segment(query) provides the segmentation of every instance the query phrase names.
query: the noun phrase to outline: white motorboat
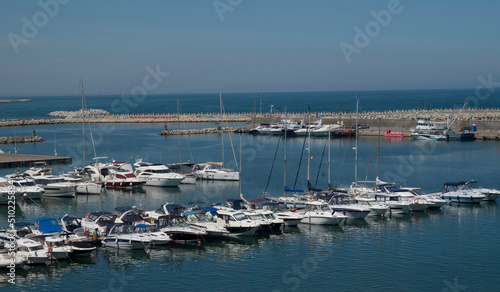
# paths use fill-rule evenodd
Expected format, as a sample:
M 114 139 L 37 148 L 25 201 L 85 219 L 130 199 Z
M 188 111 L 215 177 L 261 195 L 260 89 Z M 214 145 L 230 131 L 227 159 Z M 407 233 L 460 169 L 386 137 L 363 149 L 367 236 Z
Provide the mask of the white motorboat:
M 482 187 L 475 185 L 478 183 L 475 181 L 468 181 L 466 184 L 470 185 L 470 188 L 484 195 L 485 195 L 484 201 L 496 201 L 500 195 L 500 191 L 495 189 L 491 189 Z
M 137 250 L 146 249 L 152 244 L 152 240 L 149 236 L 135 232 L 133 232 L 131 225 L 127 224 L 120 224 L 112 224 L 107 227 L 107 233 L 106 237 L 102 240 L 102 244 L 107 247 L 115 248 L 120 249 L 126 249 Z
M 264 194 L 263 197 L 270 202 L 283 204 L 287 207 L 285 208 L 294 209 L 302 209 L 306 208 L 306 203 L 311 200 L 308 196 L 300 195 L 294 195 L 277 197 L 273 197 L 269 196 L 266 194 Z
M 184 163 L 176 163 L 170 164 L 169 163 L 168 168 L 172 171 L 179 174 L 184 175 L 185 178 L 181 181 L 181 184 L 195 184 L 197 179 L 193 172 L 194 163 L 186 162 L 182 162 Z
M 26 264 L 28 260 L 26 256 L 20 254 L 14 250 L 11 250 L 9 245 L 10 245 L 9 241 L 5 242 L 2 240 L 0 240 L 0 268 L 10 268 L 20 266 Z
M 171 240 L 171 238 L 166 233 L 159 230 L 158 229 L 156 225 L 142 224 L 136 224 L 134 228 L 134 231 L 138 233 L 149 237 L 151 240 L 153 246 L 160 246 L 167 245 Z
M 45 264 L 49 258 L 49 255 L 44 248 L 44 247 L 40 242 L 27 238 L 21 238 L 17 237 L 16 240 L 18 254 L 27 257 L 27 264 Z
M 239 181 L 239 172 L 232 169 L 228 169 L 223 167 L 223 162 L 206 162 L 208 163 L 195 164 L 193 173 L 197 178 L 207 180 L 216 180 L 235 181 Z
M 268 219 L 260 213 L 255 210 L 242 210 L 243 212 L 247 217 L 249 219 L 253 221 L 259 223 L 260 227 L 257 232 L 269 232 L 273 231 L 272 225 L 272 221 Z
M 207 231 L 203 228 L 198 227 L 188 224 L 186 216 L 163 215 L 156 220 L 159 230 L 166 233 L 171 239 L 175 243 L 185 244 L 190 243 L 199 243 L 203 241 L 205 236 L 207 236 Z
M 57 260 L 64 259 L 68 258 L 72 252 L 72 248 L 64 242 L 63 238 L 55 236 L 48 236 L 50 237 L 45 237 L 43 244 L 46 252 L 48 253 L 49 257 L 49 259 L 53 259 Z
M 441 194 L 441 198 L 449 202 L 464 203 L 472 203 L 477 204 L 484 200 L 485 195 L 475 190 L 471 189 L 470 184 L 467 184 L 467 182 L 448 182 L 444 184 L 442 193 Z
M 389 207 L 389 212 L 393 214 L 405 214 L 410 212 L 411 206 L 413 202 L 409 200 L 402 199 L 400 194 L 396 193 L 380 192 L 376 192 L 371 195 L 378 203 L 383 203 Z
M 95 234 L 98 236 L 105 236 L 107 232 L 107 226 L 114 223 L 117 215 L 109 212 L 103 211 L 95 212 L 86 214 L 85 218 L 82 218 L 81 223 L 82 228 L 87 231 L 91 234 Z
M 428 204 L 427 208 L 430 209 L 440 209 L 445 203 L 446 205 L 446 201 L 439 197 L 440 196 L 430 195 L 425 193 L 419 188 L 402 188 L 409 191 L 413 194 L 415 195 L 415 199 L 418 199 L 420 204 L 420 200 L 424 200 L 421 202 L 427 202 Z
M 216 222 L 226 229 L 230 233 L 225 236 L 232 237 L 238 237 L 253 236 L 261 226 L 258 222 L 249 219 L 242 211 L 238 210 L 217 210 L 217 217 Z
M 54 175 L 36 175 L 31 177 L 39 187 L 43 188 L 44 192 L 41 196 L 48 197 L 75 197 L 76 189 L 76 184 L 69 182 L 65 181 L 63 177 L 58 176 Z
M 364 205 L 370 208 L 371 212 L 367 215 L 370 216 L 382 216 L 389 210 L 389 206 L 385 204 L 381 204 L 374 199 L 376 198 L 369 198 L 364 195 L 362 196 L 356 196 L 355 199 L 356 202 L 361 205 Z
M 389 185 L 384 186 L 379 186 L 378 194 L 383 193 L 390 193 L 398 195 L 400 201 L 405 201 L 409 202 L 411 212 L 412 211 L 425 211 L 429 206 L 433 206 L 435 204 L 430 202 L 424 196 L 417 197 L 414 193 L 410 191 L 410 188 L 400 188 Z
M 352 197 L 346 194 L 335 194 L 329 199 L 328 203 L 333 210 L 343 213 L 348 216 L 349 219 L 363 219 L 370 214 L 372 210 L 370 207 L 360 204 L 356 203 Z
M 269 202 L 271 203 L 266 203 L 262 205 L 262 209 L 265 210 L 269 210 L 273 211 L 277 218 L 282 219 L 285 226 L 297 226 L 303 218 L 303 215 L 300 214 L 296 212 L 293 212 L 286 208 L 286 205 L 282 203 L 275 203 Z
M 4 179 L 5 180 L 4 182 L 0 182 L 0 205 L 7 205 L 11 202 L 15 202 L 15 193 L 12 186 Z
M 30 200 L 40 199 L 43 193 L 44 193 L 44 189 L 36 185 L 35 181 L 31 179 L 25 178 L 21 176 L 11 176 L 8 181 L 14 188 L 14 192 L 22 198 L 32 199 Z
M 199 212 L 193 211 L 188 211 L 188 212 L 183 213 L 187 215 L 187 223 L 198 228 L 205 230 L 207 234 L 206 237 L 208 239 L 215 239 L 220 238 L 224 236 L 229 236 L 229 231 L 214 220 L 214 218 L 210 212 L 205 212 L 204 214 Z
M 317 201 L 307 202 L 307 206 L 305 211 L 303 214 L 304 218 L 302 219 L 300 223 L 320 225 L 340 225 L 344 220 L 348 218 L 347 216 L 333 210 L 324 202 Z
M 143 181 L 145 185 L 149 186 L 170 187 L 177 187 L 185 178 L 185 176 L 171 171 L 169 168 L 162 164 L 156 164 L 145 162 L 138 160 L 134 165 L 136 169 L 134 173 L 140 181 Z

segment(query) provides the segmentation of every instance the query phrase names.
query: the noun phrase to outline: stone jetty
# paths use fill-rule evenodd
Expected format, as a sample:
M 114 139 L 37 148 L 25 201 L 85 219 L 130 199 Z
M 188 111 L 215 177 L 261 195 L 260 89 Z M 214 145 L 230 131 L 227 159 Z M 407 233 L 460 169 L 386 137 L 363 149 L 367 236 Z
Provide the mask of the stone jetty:
M 191 135 L 212 134 L 220 134 L 222 129 L 218 128 L 204 128 L 202 129 L 197 129 L 175 130 L 164 130 L 158 134 L 161 135 L 166 135 L 164 136 L 173 135 Z M 223 128 L 224 133 L 232 133 L 236 131 L 244 131 L 245 129 L 241 127 L 225 127 L 227 128 Z
M 18 136 L 16 137 L 0 137 L 0 144 L 20 143 L 31 143 L 42 142 L 44 141 L 41 137 L 37 136 Z

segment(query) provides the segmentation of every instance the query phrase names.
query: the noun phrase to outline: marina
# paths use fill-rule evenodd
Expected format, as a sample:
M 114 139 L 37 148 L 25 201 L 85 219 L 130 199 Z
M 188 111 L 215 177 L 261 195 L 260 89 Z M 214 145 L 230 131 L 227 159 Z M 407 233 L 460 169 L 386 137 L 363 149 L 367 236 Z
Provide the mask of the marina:
M 419 289 L 442 290 L 457 277 L 460 284 L 487 290 L 498 285 L 494 277 L 484 281 L 469 279 L 469 272 L 460 268 L 468 258 L 475 258 L 477 270 L 487 269 L 492 255 L 486 255 L 480 243 L 485 240 L 495 242 L 496 238 L 491 231 L 497 224 L 492 217 L 500 213 L 497 203 L 484 201 L 474 205 L 449 203 L 437 210 L 380 216 L 369 216 L 364 219 L 349 219 L 336 226 L 328 226 L 299 223 L 298 227 L 285 228 L 282 232 L 218 241 L 210 241 L 188 245 L 170 244 L 166 246 L 132 251 L 120 250 L 110 247 L 98 247 L 94 253 L 94 261 L 87 257 L 45 266 L 36 266 L 28 270 L 18 269 L 18 286 L 43 288 L 59 280 L 69 287 L 77 287 L 91 280 L 96 285 L 107 286 L 110 279 L 95 279 L 94 273 L 108 272 L 133 277 L 150 276 L 152 281 L 161 281 L 163 272 L 178 278 L 190 278 L 193 271 L 209 270 L 205 282 L 192 284 L 193 288 L 202 289 L 208 284 L 218 285 L 223 289 L 230 289 L 231 285 L 217 279 L 224 273 L 242 272 L 241 279 L 250 291 L 265 284 L 277 290 L 285 286 L 303 289 L 313 285 L 317 288 L 325 288 L 334 285 L 340 289 L 404 289 L 409 285 Z M 496 166 L 491 157 L 498 147 L 496 143 L 421 143 L 407 139 L 381 139 L 379 176 L 383 179 L 399 181 L 408 186 L 417 186 L 429 193 L 441 191 L 444 183 L 455 180 L 478 179 L 481 185 L 493 188 L 499 187 L 492 173 Z M 239 182 L 198 180 L 196 184 L 171 187 L 142 186 L 139 190 L 106 189 L 99 195 L 78 195 L 73 198 L 55 198 L 45 197 L 36 202 L 21 200 L 17 202 L 17 221 L 34 222 L 38 217 L 48 216 L 61 217 L 66 214 L 83 217 L 88 213 L 104 210 L 112 211 L 118 206 L 139 206 L 146 210 L 153 210 L 168 202 L 186 205 L 194 200 L 209 204 L 239 197 Z M 114 127 L 96 146 L 100 155 L 126 161 L 138 156 L 165 163 L 178 163 L 179 139 L 158 136 L 158 126 L 154 124 L 125 124 Z M 232 134 L 232 138 L 237 154 L 241 137 L 243 159 L 242 170 L 242 192 L 248 200 L 261 198 L 280 136 Z M 335 184 L 349 184 L 353 179 L 353 154 L 354 138 L 331 139 L 332 161 L 332 179 Z M 184 156 L 193 161 L 220 161 L 221 136 L 217 135 L 180 136 Z M 22 152 L 52 153 L 54 145 L 53 126 L 38 126 L 35 131 L 46 138 L 45 143 L 16 145 Z M 294 182 L 304 137 L 287 140 L 289 182 Z M 379 137 L 364 136 L 359 139 L 359 168 L 365 171 L 369 166 L 369 156 Z M 326 165 L 326 157 L 320 158 L 327 138 L 311 139 L 312 176 L 316 177 L 320 160 Z M 76 146 L 82 137 L 62 135 L 81 129 L 79 124 L 58 125 L 57 142 Z M 282 171 L 273 172 L 267 193 L 282 194 Z M 334 267 L 353 260 L 363 262 L 362 266 L 346 270 L 330 271 Z M 230 168 L 235 168 L 228 139 L 225 134 L 226 163 Z M 421 268 L 430 264 L 439 264 L 444 273 L 437 274 Z M 422 273 L 429 281 L 424 282 L 405 276 L 409 272 Z M 71 170 L 73 165 L 52 165 L 55 174 Z M 297 187 L 305 187 L 305 168 L 301 167 Z M 373 252 L 373 248 L 379 249 L 389 264 L 384 264 L 381 272 L 380 256 Z M 326 172 L 324 167 L 317 187 L 326 187 Z M 370 277 L 363 280 L 353 276 L 363 268 Z M 75 149 L 57 147 L 59 154 L 78 153 Z M 43 285 L 35 279 L 56 274 L 53 279 Z M 135 281 L 127 281 L 126 289 L 141 289 Z M 262 272 L 278 279 L 274 281 L 258 279 Z M 465 166 L 484 165 L 471 173 Z M 92 131 L 107 129 L 96 123 Z M 12 152 L 14 145 L 7 145 L 1 149 Z M 78 155 L 73 157 L 74 166 L 80 164 Z M 249 264 L 260 267 L 250 273 Z M 157 269 L 159 273 L 149 274 L 148 269 Z M 172 286 L 182 290 L 182 283 L 177 283 Z M 113 147 L 127 142 L 127 148 Z M 279 148 L 278 157 L 283 155 L 283 145 Z M 306 272 L 309 277 L 304 279 L 299 276 Z M 130 135 L 144 138 L 130 140 Z M 458 233 L 442 231 L 461 229 Z M 464 257 L 456 258 L 454 253 L 461 253 Z M 283 253 L 283 248 L 296 251 Z M 406 283 L 401 283 L 397 278 L 404 278 Z M 372 166 L 369 177 L 375 174 Z M 79 275 L 78 280 L 73 279 L 75 273 Z M 86 155 L 92 156 L 90 147 Z M 295 272 L 294 266 L 302 268 Z M 458 240 L 449 241 L 452 236 Z

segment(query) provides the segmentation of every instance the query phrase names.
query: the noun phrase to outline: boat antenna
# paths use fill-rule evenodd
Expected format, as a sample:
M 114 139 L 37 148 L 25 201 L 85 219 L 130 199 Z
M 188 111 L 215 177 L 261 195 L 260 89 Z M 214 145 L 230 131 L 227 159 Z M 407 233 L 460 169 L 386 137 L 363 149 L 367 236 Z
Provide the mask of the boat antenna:
M 328 180 L 327 178 L 328 185 L 328 189 L 332 188 L 331 187 L 331 151 L 331 129 L 329 126 L 328 135 Z
M 241 196 L 242 194 L 242 181 L 241 177 L 242 171 L 242 134 L 240 131 L 240 141 L 239 158 L 240 162 L 239 169 L 239 192 Z

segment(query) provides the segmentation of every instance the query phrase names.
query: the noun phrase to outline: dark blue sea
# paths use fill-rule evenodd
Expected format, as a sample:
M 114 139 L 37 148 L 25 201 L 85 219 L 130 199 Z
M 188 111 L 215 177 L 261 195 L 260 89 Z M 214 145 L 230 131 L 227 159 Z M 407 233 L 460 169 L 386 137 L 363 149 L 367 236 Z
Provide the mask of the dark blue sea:
M 500 244 L 500 208 L 497 202 L 483 202 L 477 206 L 447 205 L 440 210 L 351 221 L 336 227 L 299 225 L 280 234 L 270 234 L 242 240 L 229 240 L 193 246 L 173 246 L 147 251 L 119 251 L 103 248 L 97 250 L 94 264 L 87 259 L 16 271 L 16 285 L 7 283 L 7 272 L 0 270 L 0 290 L 6 291 L 47 290 L 78 291 L 236 291 L 499 291 L 500 281 L 496 274 L 500 256 L 496 249 Z M 407 140 L 381 140 L 378 173 L 381 180 L 399 182 L 407 186 L 421 187 L 425 192 L 439 192 L 444 182 L 476 179 L 482 186 L 499 189 L 498 173 L 500 146 L 499 142 L 449 142 L 423 143 Z M 97 155 L 132 162 L 138 157 L 161 163 L 178 162 L 180 149 L 183 159 L 197 162 L 222 160 L 222 143 L 220 135 L 185 136 L 180 138 L 159 136 L 163 124 L 92 124 L 92 131 Z M 196 199 L 210 204 L 239 196 L 239 182 L 199 182 L 195 185 L 182 185 L 178 188 L 143 187 L 142 191 L 126 192 L 109 190 L 100 196 L 79 196 L 74 199 L 44 199 L 39 203 L 17 202 L 16 221 L 30 221 L 43 216 L 59 217 L 65 214 L 83 216 L 88 212 L 102 210 L 112 211 L 116 206 L 135 205 L 151 211 L 166 202 L 185 203 Z M 284 142 L 278 137 L 231 134 L 224 136 L 225 162 L 230 167 L 236 167 L 234 156 L 242 170 L 241 191 L 247 199 L 260 198 L 268 182 L 267 191 L 271 194 L 281 194 L 284 182 Z M 59 173 L 83 164 L 81 125 L 70 124 L 0 128 L 0 135 L 31 135 L 33 130 L 47 141 L 34 144 L 0 145 L 2 151 L 32 154 L 68 156 L 73 157 L 73 165 L 53 165 L 54 172 Z M 452 91 L 358 92 L 362 110 L 418 108 L 448 108 L 461 103 L 474 90 L 456 90 Z M 307 102 L 311 101 L 311 110 L 338 110 L 340 97 L 343 111 L 354 104 L 355 92 L 340 93 L 263 93 L 263 104 L 287 107 L 288 111 L 302 112 L 307 110 Z M 11 118 L 38 118 L 53 110 L 77 110 L 79 97 L 33 97 L 31 102 L 2 104 L 2 114 L 7 112 Z M 348 185 L 354 180 L 354 138 L 331 139 L 331 184 Z M 303 138 L 287 139 L 287 185 L 305 188 L 307 174 L 307 160 L 302 156 Z M 328 172 L 326 138 L 311 139 L 310 178 L 318 188 L 327 188 Z M 376 168 L 377 137 L 361 137 L 359 141 L 359 178 L 374 180 Z M 183 112 L 218 112 L 218 94 L 205 95 L 179 95 Z M 150 96 L 133 110 L 137 113 L 148 112 L 176 112 L 175 96 Z M 259 94 L 223 94 L 226 112 L 253 111 L 253 100 L 259 107 Z M 110 109 L 109 102 L 113 97 L 89 97 L 87 101 L 88 107 Z M 0 227 L 6 227 L 7 208 L 0 206 Z M 94 153 L 87 133 L 86 158 L 93 157 Z M 26 110 L 14 113 L 4 107 L 22 107 Z M 480 107 L 496 107 L 492 98 Z M 16 169 L 0 169 L 1 176 L 10 173 Z M 182 124 L 185 128 L 205 126 Z
M 380 111 L 391 110 L 461 108 L 466 101 L 469 107 L 478 108 L 499 108 L 500 92 L 496 91 L 488 92 L 483 89 L 477 97 L 475 89 L 453 89 L 451 90 L 409 90 L 342 92 L 262 92 L 262 98 L 260 92 L 250 93 L 222 93 L 225 112 L 237 113 L 241 112 L 252 113 L 266 113 L 270 111 L 272 103 L 274 112 L 307 112 L 309 103 L 311 111 L 318 112 L 354 112 L 356 105 L 356 96 L 360 101 L 360 111 Z M 116 95 L 86 95 L 87 108 L 103 109 L 115 114 L 140 113 L 177 113 L 177 96 L 180 100 L 181 113 L 216 113 L 220 112 L 219 101 L 219 92 L 203 94 L 153 94 L 144 96 Z M 43 118 L 51 111 L 66 110 L 79 110 L 81 106 L 81 95 L 72 96 L 37 96 L 15 97 L 31 99 L 31 102 L 17 102 L 5 104 L 0 104 L 0 119 Z

